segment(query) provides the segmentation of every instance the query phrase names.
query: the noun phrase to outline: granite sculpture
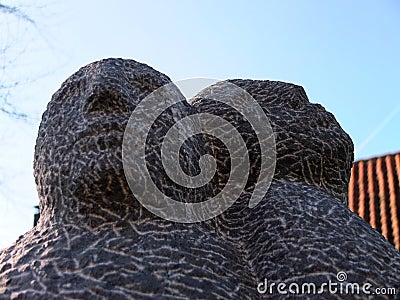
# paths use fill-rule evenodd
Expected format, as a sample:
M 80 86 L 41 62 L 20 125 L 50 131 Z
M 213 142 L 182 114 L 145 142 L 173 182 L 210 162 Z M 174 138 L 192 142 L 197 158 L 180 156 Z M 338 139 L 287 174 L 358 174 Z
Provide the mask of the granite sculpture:
M 201 92 L 188 102 L 183 101 L 160 117 L 155 124 L 152 136 L 148 139 L 147 152 L 149 172 L 157 185 L 164 193 L 182 201 L 201 201 L 205 196 L 217 193 L 226 182 L 231 168 L 224 145 L 209 136 L 195 136 L 183 146 L 180 156 L 184 171 L 191 175 L 199 173 L 199 157 L 206 153 L 215 156 L 219 167 L 211 183 L 193 191 L 175 184 L 163 172 L 160 157 L 160 144 L 165 133 L 174 122 L 186 116 L 200 112 L 206 112 L 226 118 L 240 131 L 248 147 L 251 169 L 245 190 L 235 204 L 219 216 L 205 222 L 185 224 L 168 221 L 151 214 L 134 198 L 125 179 L 122 162 L 121 146 L 125 127 L 131 113 L 141 100 L 159 87 L 171 82 L 169 78 L 148 66 L 132 60 L 106 59 L 85 66 L 65 81 L 52 98 L 42 118 L 35 150 L 34 171 L 40 202 L 41 215 L 38 224 L 9 247 L 0 251 L 0 299 L 261 299 L 265 297 L 289 298 L 295 295 L 261 293 L 257 288 L 266 278 L 270 282 L 322 284 L 335 279 L 338 272 L 346 272 L 349 282 L 370 283 L 375 287 L 400 287 L 400 253 L 379 234 L 346 207 L 346 193 L 353 156 L 353 143 L 332 115 L 317 104 L 310 104 L 302 87 L 282 82 L 246 80 L 229 81 L 249 92 L 260 105 L 270 120 L 276 136 L 277 161 L 274 179 L 262 202 L 252 209 L 247 204 L 259 172 L 260 151 L 250 125 L 230 108 L 208 98 Z M 340 299 L 344 295 L 324 293 L 324 298 Z M 303 294 L 301 298 L 320 298 L 321 295 Z M 207 88 L 223 94 L 218 84 Z M 352 297 L 362 299 L 369 296 L 360 294 Z

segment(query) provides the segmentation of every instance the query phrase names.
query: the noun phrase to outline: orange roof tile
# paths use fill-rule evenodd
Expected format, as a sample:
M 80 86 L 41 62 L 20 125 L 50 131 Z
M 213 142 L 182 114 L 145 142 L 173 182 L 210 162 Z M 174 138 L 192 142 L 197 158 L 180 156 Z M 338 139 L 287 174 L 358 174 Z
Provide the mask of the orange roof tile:
M 400 214 L 400 153 L 382 156 L 365 160 L 356 161 L 353 166 L 348 191 L 348 204 L 350 209 L 358 214 L 398 249 L 400 249 L 399 216 Z

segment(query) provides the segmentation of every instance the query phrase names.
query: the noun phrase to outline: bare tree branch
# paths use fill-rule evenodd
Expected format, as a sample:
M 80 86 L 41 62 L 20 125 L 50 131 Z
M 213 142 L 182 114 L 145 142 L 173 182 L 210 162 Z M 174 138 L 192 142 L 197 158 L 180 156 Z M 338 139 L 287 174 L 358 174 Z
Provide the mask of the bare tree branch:
M 0 113 L 4 113 L 9 116 L 14 118 L 19 119 L 27 120 L 28 116 L 24 113 L 18 110 L 14 104 L 8 101 L 10 95 L 10 91 L 18 85 L 19 85 L 20 81 L 13 81 L 9 82 L 0 82 Z M 19 8 L 14 6 L 6 5 L 0 2 L 0 15 L 8 14 L 13 16 L 18 19 L 23 21 L 36 28 L 36 24 L 34 20 L 25 13 Z M 3 58 L 3 62 L 0 62 L 0 69 L 4 73 L 7 69 L 12 67 L 15 62 L 17 58 L 8 57 L 8 54 L 12 46 L 6 43 L 4 45 L 0 45 L 0 54 Z M 22 49 L 20 54 L 24 53 L 27 49 Z
M 11 14 L 12 14 L 22 20 L 24 20 L 34 25 L 36 23 L 31 18 L 22 11 L 16 7 L 5 5 L 1 3 L 0 4 L 0 10 L 2 13 Z

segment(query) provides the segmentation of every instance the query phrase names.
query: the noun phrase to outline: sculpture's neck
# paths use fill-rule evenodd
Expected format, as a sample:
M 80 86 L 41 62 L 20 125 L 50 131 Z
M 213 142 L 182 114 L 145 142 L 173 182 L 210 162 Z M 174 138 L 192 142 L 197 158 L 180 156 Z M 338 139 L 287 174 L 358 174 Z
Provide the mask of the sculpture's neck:
M 158 218 L 146 210 L 128 191 L 122 191 L 120 192 L 107 195 L 100 191 L 97 191 L 89 194 L 72 197 L 68 197 L 62 196 L 50 203 L 41 202 L 41 215 L 39 223 L 45 226 L 51 221 L 52 223 L 69 224 L 91 228 L 95 228 L 110 223 L 120 223 L 126 221 L 134 221 L 144 217 L 147 218 Z M 347 199 L 346 194 L 338 192 L 329 188 L 329 186 L 319 185 L 314 182 L 308 182 L 304 179 L 293 176 L 287 176 L 284 178 L 274 178 L 269 190 L 264 198 L 279 194 L 279 190 L 290 188 L 293 193 L 299 193 L 299 195 L 305 196 L 312 191 L 316 191 L 321 194 L 325 194 L 329 197 L 334 197 L 340 202 L 346 203 Z M 237 200 L 238 205 L 248 207 L 246 196 Z
M 343 182 L 333 184 L 329 181 L 322 179 L 324 178 L 319 178 L 317 181 L 312 178 L 304 178 L 294 175 L 290 175 L 283 178 L 276 178 L 276 182 L 279 184 L 290 184 L 292 183 L 298 185 L 303 185 L 326 193 L 335 198 L 340 202 L 347 204 L 347 181 L 343 180 Z
M 124 220 L 137 220 L 143 213 L 143 209 L 138 201 L 131 195 L 103 195 L 99 193 L 96 195 L 80 199 L 76 198 L 60 198 L 54 201 L 53 206 L 46 205 L 41 207 L 41 215 L 39 221 L 40 224 L 46 224 L 50 222 L 65 224 L 73 224 L 79 226 L 94 228 L 106 223 L 120 222 Z

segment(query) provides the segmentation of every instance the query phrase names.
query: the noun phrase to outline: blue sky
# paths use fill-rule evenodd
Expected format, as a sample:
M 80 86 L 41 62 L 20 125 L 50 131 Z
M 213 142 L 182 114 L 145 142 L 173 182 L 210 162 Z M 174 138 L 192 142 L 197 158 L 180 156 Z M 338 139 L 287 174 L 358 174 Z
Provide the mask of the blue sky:
M 33 152 L 40 117 L 52 95 L 66 78 L 79 68 L 93 61 L 108 57 L 131 58 L 148 64 L 176 80 L 198 77 L 222 79 L 231 78 L 245 78 L 279 80 L 303 85 L 311 102 L 320 103 L 333 113 L 355 143 L 357 160 L 400 150 L 400 101 L 398 92 L 400 79 L 400 3 L 396 1 L 311 1 L 160 1 L 33 1 L 0 1 L 5 4 L 18 5 L 37 22 L 34 27 L 9 16 L 0 15 L 0 49 L 5 40 L 12 46 L 9 54 L 14 60 L 11 67 L 1 73 L 0 80 L 37 78 L 32 82 L 26 80 L 12 90 L 9 100 L 30 116 L 28 122 L 18 121 L 1 114 L 0 136 L 3 142 L 0 148 L 0 247 L 8 245 L 32 226 L 34 207 L 38 202 L 32 171 Z M 1 62 L 9 59 L 0 53 Z

